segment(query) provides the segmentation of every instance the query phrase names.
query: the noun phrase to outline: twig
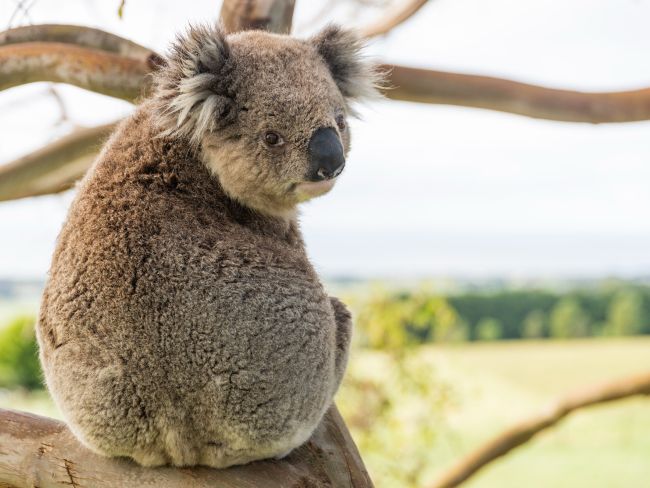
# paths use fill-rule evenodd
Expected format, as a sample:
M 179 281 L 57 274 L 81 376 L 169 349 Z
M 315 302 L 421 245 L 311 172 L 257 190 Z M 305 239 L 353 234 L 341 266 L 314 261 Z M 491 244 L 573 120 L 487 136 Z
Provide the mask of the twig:
M 391 9 L 386 15 L 375 22 L 361 29 L 361 34 L 365 37 L 369 38 L 386 34 L 396 27 L 409 19 L 419 11 L 429 0 L 404 0 L 403 4 L 394 9 Z
M 69 119 L 67 108 L 65 103 L 63 99 L 56 88 L 56 84 L 51 83 L 48 88 L 48 92 L 54 100 L 59 107 L 60 115 L 58 120 L 55 125 L 59 125 L 63 123 L 68 121 Z
M 29 5 L 25 6 L 28 0 L 19 0 L 14 3 L 16 3 L 16 7 L 13 12 L 7 24 L 7 28 L 10 28 L 12 24 L 18 13 L 18 12 L 22 12 L 24 17 L 32 24 L 32 20 L 30 16 L 30 10 L 35 4 L 38 0 L 33 0 Z

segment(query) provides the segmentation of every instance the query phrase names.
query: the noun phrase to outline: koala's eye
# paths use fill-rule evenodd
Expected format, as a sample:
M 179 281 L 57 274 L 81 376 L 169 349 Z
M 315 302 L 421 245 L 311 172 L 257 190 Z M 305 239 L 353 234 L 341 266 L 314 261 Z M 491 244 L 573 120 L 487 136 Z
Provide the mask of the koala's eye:
M 275 132 L 271 131 L 267 131 L 264 136 L 264 140 L 267 145 L 272 147 L 276 147 L 280 146 L 284 144 L 284 140 L 280 135 Z
M 343 115 L 338 115 L 336 118 L 336 122 L 338 127 L 340 131 L 344 131 L 345 130 L 347 126 L 345 118 Z

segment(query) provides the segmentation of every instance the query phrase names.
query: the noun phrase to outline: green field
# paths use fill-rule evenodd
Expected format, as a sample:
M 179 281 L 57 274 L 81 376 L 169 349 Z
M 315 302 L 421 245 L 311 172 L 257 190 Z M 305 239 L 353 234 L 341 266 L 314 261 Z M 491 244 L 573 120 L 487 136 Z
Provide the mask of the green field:
M 610 380 L 638 372 L 650 371 L 650 338 L 528 342 L 519 341 L 449 346 L 422 346 L 406 351 L 399 361 L 393 361 L 388 353 L 354 349 L 346 382 L 338 398 L 338 402 L 351 427 L 378 488 L 404 488 L 426 486 L 444 467 L 512 423 L 534 413 L 556 398 L 579 387 Z M 563 422 L 484 470 L 464 486 L 475 488 L 650 488 L 650 398 L 636 398 L 577 412 Z M 0 406 L 24 409 L 49 415 L 57 415 L 46 396 L 4 392 L 0 397 Z
M 456 347 L 423 346 L 412 353 L 431 370 L 432 382 L 444 386 L 447 399 L 435 405 L 437 396 L 412 390 L 406 402 L 418 402 L 418 397 L 429 395 L 431 419 L 435 427 L 433 435 L 422 434 L 427 416 L 413 414 L 415 406 L 405 406 L 398 415 L 415 418 L 415 422 L 403 421 L 398 425 L 401 430 L 411 429 L 411 438 L 393 443 L 389 439 L 380 456 L 367 450 L 364 455 L 378 487 L 424 486 L 453 461 L 518 420 L 530 416 L 566 392 L 639 372 L 650 371 L 650 341 L 647 337 L 635 339 L 531 342 L 522 341 L 460 345 Z M 564 421 L 488 467 L 464 486 L 475 488 L 585 488 L 650 487 L 650 398 L 635 398 L 577 412 Z M 386 374 L 387 358 L 381 352 L 357 353 L 351 368 L 351 377 L 371 370 L 380 380 Z M 403 478 L 401 463 L 413 461 L 409 457 L 419 457 L 418 473 Z M 372 429 L 355 431 L 362 445 Z M 373 449 L 382 450 L 376 443 L 368 442 Z M 343 389 L 341 396 L 349 398 L 350 392 Z

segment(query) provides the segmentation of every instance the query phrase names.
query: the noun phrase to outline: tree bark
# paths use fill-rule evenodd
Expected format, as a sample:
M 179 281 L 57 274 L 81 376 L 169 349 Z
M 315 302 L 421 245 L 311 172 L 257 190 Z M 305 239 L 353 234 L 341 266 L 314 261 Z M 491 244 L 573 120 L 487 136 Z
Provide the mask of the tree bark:
M 96 127 L 80 129 L 30 154 L 5 165 L 0 166 L 0 201 L 10 200 L 59 192 L 67 189 L 73 186 L 75 182 L 83 176 L 92 163 L 98 152 L 102 143 L 109 135 L 115 127 L 116 123 Z
M 190 468 L 143 468 L 126 459 L 106 458 L 93 453 L 79 443 L 62 422 L 20 412 L 0 410 L 0 487 L 7 488 L 137 488 L 147 486 L 159 488 L 197 488 L 201 487 L 246 488 L 369 488 L 373 486 L 354 444 L 336 407 L 332 407 L 310 440 L 283 460 L 267 460 L 221 470 L 202 467 Z
M 386 97 L 394 100 L 473 107 L 512 113 L 535 118 L 571 122 L 608 123 L 650 120 L 650 88 L 626 91 L 594 93 L 555 89 L 490 77 L 446 72 L 383 64 L 389 88 L 384 91 Z M 148 74 L 160 63 L 160 57 L 153 52 L 144 61 L 103 51 L 61 43 L 30 42 L 22 44 L 11 44 L 0 47 L 0 90 L 35 81 L 63 82 L 133 102 L 150 89 Z
M 235 32 L 245 30 L 266 30 L 271 32 L 287 34 L 291 31 L 292 22 L 295 0 L 224 0 L 222 5 L 221 14 L 221 21 L 227 32 Z
M 30 43 L 11 44 L 0 47 L 0 90 L 39 81 L 62 82 L 114 97 L 133 102 L 142 94 L 147 92 L 149 85 L 148 75 L 154 67 L 151 63 L 99 50 L 80 47 L 70 44 L 50 42 L 28 42 Z
M 82 47 L 104 51 L 146 62 L 154 52 L 149 49 L 116 35 L 95 28 L 73 25 L 49 24 L 39 24 L 14 28 L 0 33 L 0 46 L 33 42 L 49 42 L 71 44 Z
M 557 402 L 533 417 L 517 424 L 489 441 L 459 461 L 442 475 L 430 488 L 452 488 L 458 486 L 488 464 L 505 455 L 515 448 L 524 444 L 542 431 L 557 424 L 561 420 L 576 410 L 591 406 L 605 403 L 639 395 L 650 395 L 650 373 L 632 377 L 578 391 Z
M 389 88 L 385 94 L 390 99 L 425 103 L 455 105 L 493 110 L 522 115 L 534 118 L 570 122 L 607 123 L 641 121 L 650 119 L 650 88 L 616 92 L 585 92 L 548 88 L 499 78 L 412 68 L 392 65 L 384 65 L 384 69 L 389 72 Z

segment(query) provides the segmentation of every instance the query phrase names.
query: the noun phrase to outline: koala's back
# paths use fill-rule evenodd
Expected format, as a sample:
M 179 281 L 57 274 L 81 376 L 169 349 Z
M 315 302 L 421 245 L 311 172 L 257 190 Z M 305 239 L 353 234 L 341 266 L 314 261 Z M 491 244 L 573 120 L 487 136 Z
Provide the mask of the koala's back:
M 146 107 L 119 129 L 82 185 L 59 238 L 41 308 L 38 335 L 49 388 L 74 432 L 91 448 L 106 455 L 129 455 L 145 466 L 162 464 L 228 466 L 288 451 L 305 441 L 321 418 L 335 390 L 335 325 L 332 307 L 306 257 L 297 227 L 277 219 L 264 218 L 226 198 L 216 180 L 190 155 L 187 146 L 153 137 Z

